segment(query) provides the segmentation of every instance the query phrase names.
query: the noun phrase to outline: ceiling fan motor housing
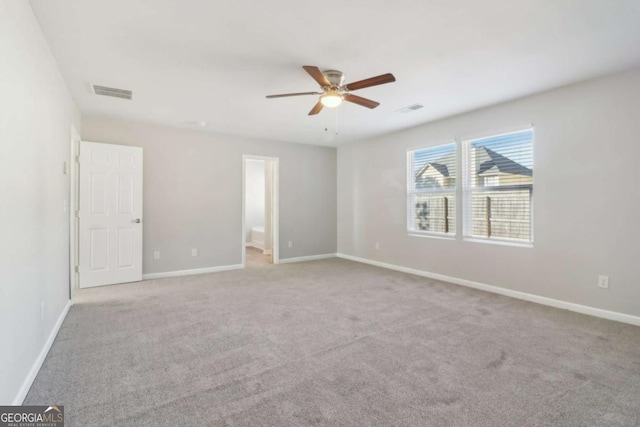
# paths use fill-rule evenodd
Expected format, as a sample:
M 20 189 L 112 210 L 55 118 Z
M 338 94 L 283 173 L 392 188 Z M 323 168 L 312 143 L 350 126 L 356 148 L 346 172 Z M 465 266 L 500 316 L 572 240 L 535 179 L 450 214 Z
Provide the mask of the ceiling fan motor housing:
M 326 70 L 322 72 L 333 87 L 340 87 L 343 85 L 344 81 L 344 76 L 342 72 L 335 70 Z

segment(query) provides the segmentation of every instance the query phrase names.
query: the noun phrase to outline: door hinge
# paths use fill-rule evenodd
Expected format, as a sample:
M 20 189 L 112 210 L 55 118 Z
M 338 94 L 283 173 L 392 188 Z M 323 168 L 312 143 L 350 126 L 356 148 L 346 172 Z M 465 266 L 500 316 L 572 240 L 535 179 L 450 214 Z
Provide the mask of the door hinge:
M 80 155 L 76 155 L 75 157 L 75 161 L 76 163 L 80 163 Z
M 78 209 L 75 213 L 75 217 L 79 219 L 80 217 L 80 213 Z
M 79 271 L 79 266 L 75 266 L 75 272 L 78 273 Z

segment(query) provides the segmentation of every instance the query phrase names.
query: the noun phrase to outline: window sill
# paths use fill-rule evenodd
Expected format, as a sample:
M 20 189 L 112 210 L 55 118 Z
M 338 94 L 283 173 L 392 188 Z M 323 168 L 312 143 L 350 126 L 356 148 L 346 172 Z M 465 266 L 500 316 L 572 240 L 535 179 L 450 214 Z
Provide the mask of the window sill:
M 450 240 L 448 241 L 456 240 L 456 236 L 454 235 L 448 235 L 440 233 L 419 233 L 411 231 L 407 231 L 407 235 L 411 237 L 428 238 L 442 240 Z
M 477 238 L 472 238 L 466 237 L 462 240 L 466 242 L 477 243 L 490 244 L 495 245 L 516 247 L 529 248 L 533 248 L 534 246 L 533 242 L 521 242 L 500 240 L 496 240 Z

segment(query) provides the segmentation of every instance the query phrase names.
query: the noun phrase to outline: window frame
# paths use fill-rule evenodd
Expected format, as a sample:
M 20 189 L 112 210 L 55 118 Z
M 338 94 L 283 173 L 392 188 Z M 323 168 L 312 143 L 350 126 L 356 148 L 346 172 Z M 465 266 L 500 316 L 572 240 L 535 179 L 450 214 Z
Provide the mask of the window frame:
M 459 210 L 459 163 L 459 143 L 455 140 L 446 143 L 438 144 L 425 147 L 407 149 L 406 153 L 407 157 L 406 171 L 407 175 L 406 210 L 406 231 L 409 236 L 418 237 L 425 237 L 448 240 L 456 240 L 459 234 L 459 222 L 458 218 Z M 442 189 L 417 189 L 416 184 L 414 166 L 414 154 L 419 151 L 427 150 L 446 146 L 452 146 L 455 154 L 455 163 L 456 169 L 455 184 L 452 188 Z M 447 221 L 453 221 L 454 232 L 442 232 L 436 231 L 418 230 L 410 228 L 410 224 L 415 224 L 415 207 L 414 196 L 420 194 L 452 194 L 453 204 L 454 202 L 453 210 L 448 203 L 448 209 L 454 215 L 452 220 L 447 216 Z
M 462 240 L 467 242 L 482 243 L 532 248 L 534 244 L 534 200 L 535 166 L 534 150 L 535 144 L 535 131 L 533 126 L 532 126 L 513 131 L 493 134 L 465 139 L 461 141 L 460 148 L 460 154 L 462 158 L 462 178 L 460 203 L 462 208 Z M 531 158 L 532 164 L 531 169 L 534 175 L 534 181 L 530 184 L 524 184 L 502 185 L 486 187 L 472 187 L 471 185 L 473 172 L 470 158 L 471 152 L 471 144 L 476 141 L 491 138 L 524 132 L 531 131 Z M 529 210 L 530 222 L 529 227 L 530 231 L 528 240 L 503 237 L 492 237 L 476 236 L 471 234 L 473 229 L 472 197 L 473 193 L 484 192 L 509 191 L 518 190 L 529 189 Z

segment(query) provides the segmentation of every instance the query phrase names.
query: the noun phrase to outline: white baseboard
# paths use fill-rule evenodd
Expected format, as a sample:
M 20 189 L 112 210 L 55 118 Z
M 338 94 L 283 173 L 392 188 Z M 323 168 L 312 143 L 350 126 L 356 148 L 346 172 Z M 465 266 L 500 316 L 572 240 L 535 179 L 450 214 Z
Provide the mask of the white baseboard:
M 265 250 L 264 247 L 264 242 L 256 241 L 250 241 L 252 242 L 245 243 L 245 247 L 253 247 L 253 248 L 261 250 Z
M 332 258 L 336 257 L 336 253 L 330 253 L 328 254 L 324 254 L 307 256 L 297 257 L 291 258 L 279 259 L 279 264 L 300 262 L 318 260 L 323 259 Z
M 406 267 L 396 265 L 338 253 L 337 257 L 402 272 L 430 278 L 485 291 L 540 304 L 584 314 L 634 325 L 640 326 L 640 317 L 612 311 L 591 307 L 518 291 L 458 278 Z
M 144 274 L 142 275 L 143 280 L 146 280 L 162 278 L 174 277 L 194 275 L 232 270 L 239 269 L 243 268 L 242 264 L 236 264 L 234 265 L 219 266 L 211 267 L 194 269 L 173 271 L 156 273 Z
M 255 244 L 254 243 L 256 242 L 246 242 L 245 245 L 245 247 L 252 247 L 256 249 L 262 250 L 262 253 L 266 255 L 270 255 L 272 254 L 272 250 L 268 249 L 264 249 L 264 245 L 260 246 L 258 246 Z
M 22 404 L 38 373 L 50 349 L 67 314 L 72 304 L 69 300 L 59 317 L 41 351 L 31 368 L 12 404 L 13 405 L 22 405 Z

